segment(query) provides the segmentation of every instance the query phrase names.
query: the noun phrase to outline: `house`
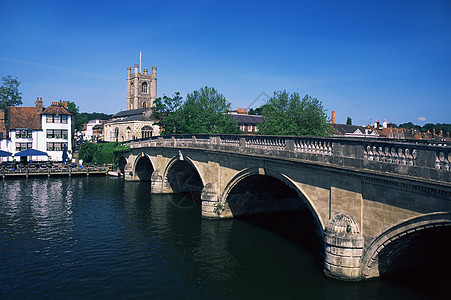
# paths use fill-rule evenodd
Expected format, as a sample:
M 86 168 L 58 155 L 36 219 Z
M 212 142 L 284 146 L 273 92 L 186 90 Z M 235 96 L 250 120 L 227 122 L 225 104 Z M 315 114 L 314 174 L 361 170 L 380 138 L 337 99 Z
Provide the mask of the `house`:
M 83 127 L 81 131 L 83 138 L 83 140 L 87 141 L 91 141 L 95 142 L 99 140 L 100 136 L 99 137 L 99 133 L 103 132 L 103 125 L 106 121 L 105 120 L 95 119 L 96 120 L 91 120 L 87 122 L 89 123 L 83 124 Z M 102 127 L 102 130 L 99 130 L 99 127 Z
M 357 137 L 378 137 L 379 135 L 376 130 L 373 129 L 368 127 L 360 126 L 356 125 L 340 124 L 331 124 L 334 130 L 333 131 L 333 135 L 336 136 Z
M 53 102 L 51 106 L 44 108 L 42 98 L 37 98 L 35 107 L 9 107 L 8 112 L 8 123 L 7 127 L 8 136 L 7 141 L 2 143 L 2 149 L 14 153 L 31 148 L 48 153 L 48 159 L 54 161 L 62 161 L 63 146 L 66 146 L 68 153 L 72 152 L 72 114 L 67 108 L 67 102 Z M 34 160 L 47 160 L 47 157 L 35 157 Z
M 238 123 L 240 129 L 243 133 L 251 135 L 257 133 L 258 131 L 258 124 L 262 123 L 264 121 L 264 117 L 260 115 L 248 115 L 247 113 L 247 109 L 245 108 L 240 108 L 236 111 L 234 111 L 230 112 L 230 116 Z
M 363 126 L 344 124 L 337 124 L 336 121 L 336 112 L 332 110 L 331 119 L 331 125 L 333 128 L 333 133 L 331 133 L 335 136 L 352 137 L 377 137 L 379 136 L 378 132 L 369 126 L 365 127 Z

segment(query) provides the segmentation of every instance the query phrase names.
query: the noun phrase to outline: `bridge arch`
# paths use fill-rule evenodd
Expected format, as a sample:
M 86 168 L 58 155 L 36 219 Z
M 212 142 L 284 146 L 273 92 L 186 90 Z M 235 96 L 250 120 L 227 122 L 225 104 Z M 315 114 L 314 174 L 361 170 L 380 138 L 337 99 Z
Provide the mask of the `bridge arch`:
M 124 174 L 125 174 L 125 170 L 127 163 L 126 157 L 122 156 L 118 159 L 118 167 L 121 173 Z
M 361 272 L 363 278 L 367 279 L 380 276 L 384 269 L 383 265 L 392 262 L 388 261 L 381 261 L 381 254 L 388 249 L 394 243 L 401 239 L 405 239 L 416 234 L 439 228 L 443 228 L 451 230 L 451 212 L 439 212 L 424 215 L 412 218 L 398 224 L 386 230 L 371 243 L 362 259 Z
M 243 170 L 233 177 L 229 182 L 224 189 L 220 198 L 221 206 L 224 207 L 230 206 L 230 203 L 227 204 L 230 193 L 241 183 L 248 178 L 252 176 L 265 176 L 270 177 L 282 183 L 295 192 L 300 199 L 307 207 L 310 211 L 316 223 L 317 227 L 323 229 L 321 232 L 322 233 L 325 227 L 323 222 L 313 203 L 306 193 L 291 179 L 288 176 L 270 168 L 261 168 L 256 167 Z
M 155 169 L 149 156 L 143 153 L 142 153 L 137 156 L 137 157 L 134 162 L 134 166 L 133 167 L 134 173 L 137 178 L 142 181 L 149 181 L 151 180 L 151 176 Z
M 202 172 L 200 172 L 198 168 L 194 162 L 188 157 L 184 157 L 180 152 L 179 155 L 172 158 L 167 164 L 162 176 L 166 190 L 176 193 L 187 193 L 196 194 L 200 200 L 200 195 L 203 187 L 205 186 Z

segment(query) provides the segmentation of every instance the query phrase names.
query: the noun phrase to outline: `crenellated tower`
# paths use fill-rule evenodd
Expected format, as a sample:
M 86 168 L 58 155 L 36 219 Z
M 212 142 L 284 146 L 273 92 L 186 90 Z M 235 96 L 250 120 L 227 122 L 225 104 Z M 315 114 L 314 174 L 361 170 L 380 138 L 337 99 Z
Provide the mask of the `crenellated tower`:
M 156 66 L 152 66 L 152 73 L 148 74 L 148 70 L 144 69 L 142 73 L 139 72 L 139 65 L 135 63 L 134 68 L 134 73 L 131 73 L 131 67 L 127 67 L 127 110 L 131 110 L 141 108 L 147 108 L 152 107 L 157 94 Z

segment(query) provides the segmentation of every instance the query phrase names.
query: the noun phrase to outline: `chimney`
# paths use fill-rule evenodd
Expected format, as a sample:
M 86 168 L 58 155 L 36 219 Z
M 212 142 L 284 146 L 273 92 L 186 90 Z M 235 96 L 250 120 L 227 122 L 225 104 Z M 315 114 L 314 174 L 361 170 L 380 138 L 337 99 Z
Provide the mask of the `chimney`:
M 382 127 L 383 125 L 383 128 L 387 128 L 387 120 L 384 120 L 383 123 Z
M 63 101 L 62 104 L 63 107 L 67 109 L 68 105 L 67 101 Z
M 380 123 L 377 119 L 376 124 L 376 128 L 379 129 L 380 129 Z
M 393 128 L 393 123 L 391 121 L 389 124 L 390 128 Z
M 37 97 L 36 104 L 36 112 L 39 113 L 37 114 L 42 113 L 43 109 L 43 105 L 42 98 Z
M 336 111 L 332 111 L 331 114 L 331 122 L 332 124 L 336 124 Z
M 238 108 L 238 113 L 237 111 L 238 114 L 247 115 L 247 108 Z

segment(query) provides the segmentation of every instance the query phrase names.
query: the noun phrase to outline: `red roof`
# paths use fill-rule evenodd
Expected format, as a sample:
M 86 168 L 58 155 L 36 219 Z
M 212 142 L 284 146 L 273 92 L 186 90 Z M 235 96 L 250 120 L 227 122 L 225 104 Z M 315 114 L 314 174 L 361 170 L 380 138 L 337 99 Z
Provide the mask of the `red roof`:
M 8 117 L 9 123 L 8 128 L 9 130 L 22 129 L 27 129 L 42 130 L 41 121 L 41 116 L 37 112 L 35 107 L 9 107 L 9 119 Z
M 73 114 L 64 107 L 55 105 L 51 105 L 43 110 L 42 114 L 52 114 L 57 115 L 55 114 L 62 115 L 71 115 Z

